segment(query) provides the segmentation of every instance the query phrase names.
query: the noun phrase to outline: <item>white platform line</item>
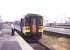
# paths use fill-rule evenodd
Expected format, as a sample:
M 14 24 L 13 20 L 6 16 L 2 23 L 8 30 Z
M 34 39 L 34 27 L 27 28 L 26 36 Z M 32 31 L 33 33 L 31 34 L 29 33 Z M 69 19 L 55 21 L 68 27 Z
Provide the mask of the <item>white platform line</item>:
M 22 49 L 23 50 L 35 50 L 22 38 L 21 36 L 17 35 L 16 38 L 17 42 L 18 42 Z

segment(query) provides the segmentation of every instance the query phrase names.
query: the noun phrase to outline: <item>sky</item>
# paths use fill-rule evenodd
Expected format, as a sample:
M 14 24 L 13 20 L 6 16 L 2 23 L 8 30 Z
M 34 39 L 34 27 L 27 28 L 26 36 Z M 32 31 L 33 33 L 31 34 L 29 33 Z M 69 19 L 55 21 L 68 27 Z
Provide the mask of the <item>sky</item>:
M 10 21 L 21 20 L 19 19 L 24 18 L 24 16 L 28 13 L 33 13 L 42 15 L 44 19 L 44 23 L 49 22 L 57 22 L 58 23 L 63 22 L 61 23 L 65 22 L 66 18 L 70 18 L 70 1 L 68 0 L 0 0 L 0 15 L 4 22 L 5 21 Z

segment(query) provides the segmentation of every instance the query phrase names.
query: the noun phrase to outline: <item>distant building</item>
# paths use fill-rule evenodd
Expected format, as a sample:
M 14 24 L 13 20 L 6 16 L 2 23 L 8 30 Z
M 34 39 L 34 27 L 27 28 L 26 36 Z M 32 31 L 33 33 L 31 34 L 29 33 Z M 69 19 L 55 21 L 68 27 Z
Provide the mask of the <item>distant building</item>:
M 16 25 L 20 25 L 20 21 L 15 21 L 14 24 Z
M 0 17 L 0 30 L 2 28 L 2 24 L 3 22 L 1 16 Z
M 0 23 L 2 23 L 3 22 L 1 16 L 0 17 Z
M 65 22 L 66 25 L 70 25 L 70 18 L 67 18 L 67 20 Z

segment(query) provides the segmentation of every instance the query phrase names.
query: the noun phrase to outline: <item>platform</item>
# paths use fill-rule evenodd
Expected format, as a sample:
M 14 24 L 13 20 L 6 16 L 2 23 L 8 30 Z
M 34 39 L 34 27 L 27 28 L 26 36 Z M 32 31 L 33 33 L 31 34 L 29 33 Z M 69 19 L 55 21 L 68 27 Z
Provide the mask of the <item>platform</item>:
M 0 36 L 0 50 L 33 50 L 33 48 L 20 36 L 16 33 L 15 36 L 7 35 Z
M 70 29 L 59 28 L 49 27 L 45 27 L 44 30 L 47 31 L 58 33 L 63 34 L 70 35 Z

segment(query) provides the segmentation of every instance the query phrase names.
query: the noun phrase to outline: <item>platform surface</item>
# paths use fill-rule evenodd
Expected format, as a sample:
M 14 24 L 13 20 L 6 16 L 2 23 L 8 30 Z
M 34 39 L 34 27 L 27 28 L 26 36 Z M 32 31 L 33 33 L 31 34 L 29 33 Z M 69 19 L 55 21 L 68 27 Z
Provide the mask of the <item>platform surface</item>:
M 10 34 L 2 34 L 4 35 L 0 34 L 0 50 L 33 50 L 33 48 L 20 36 L 16 33 L 15 36 L 11 36 Z

